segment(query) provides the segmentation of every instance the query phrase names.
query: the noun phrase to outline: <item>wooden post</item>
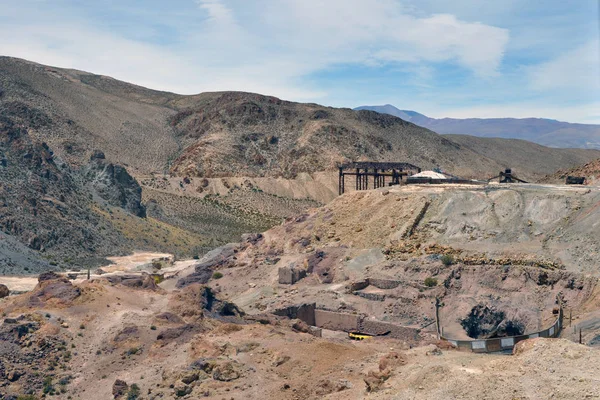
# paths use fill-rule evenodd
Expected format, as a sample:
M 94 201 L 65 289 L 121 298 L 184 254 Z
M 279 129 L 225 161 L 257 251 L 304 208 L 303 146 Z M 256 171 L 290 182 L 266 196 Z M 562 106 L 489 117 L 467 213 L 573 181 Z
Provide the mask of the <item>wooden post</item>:
M 580 327 L 579 332 L 579 344 L 582 344 L 582 330 Z
M 569 326 L 573 325 L 572 324 L 572 309 L 570 310 L 569 321 Z
M 343 168 L 341 167 L 339 167 L 339 178 L 338 182 L 339 190 L 339 195 L 342 195 L 344 192 L 343 186 L 343 182 L 342 182 L 344 177 L 343 172 Z
M 358 171 L 360 171 L 357 167 L 356 172 L 356 190 L 360 190 L 360 172 Z
M 439 312 L 440 305 L 440 301 L 438 297 L 436 297 L 435 304 L 435 316 L 436 328 L 436 332 L 438 340 L 441 338 L 441 333 L 443 336 L 443 331 L 440 325 Z

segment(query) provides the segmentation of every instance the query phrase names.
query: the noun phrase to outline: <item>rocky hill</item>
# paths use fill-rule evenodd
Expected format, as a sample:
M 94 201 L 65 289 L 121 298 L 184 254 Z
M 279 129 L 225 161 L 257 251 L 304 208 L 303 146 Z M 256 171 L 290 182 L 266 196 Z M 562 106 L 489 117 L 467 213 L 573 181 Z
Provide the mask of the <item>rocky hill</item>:
M 586 177 L 585 184 L 588 185 L 597 185 L 600 181 L 600 159 L 598 159 L 574 168 L 561 170 L 549 175 L 543 179 L 544 182 L 553 183 L 564 183 L 566 178 L 569 176 L 580 177 Z
M 123 251 L 123 238 L 111 228 L 109 223 L 92 212 L 90 200 L 83 181 L 79 177 L 68 165 L 57 160 L 47 144 L 33 141 L 25 129 L 18 127 L 3 117 L 0 123 L 0 205 L 3 209 L 0 213 L 0 224 L 1 230 L 40 254 L 45 254 L 48 261 L 53 263 L 55 257 L 60 257 L 60 262 L 97 254 L 107 254 L 111 251 Z M 19 270 L 18 265 L 13 265 L 12 269 Z
M 600 125 L 571 123 L 542 118 L 469 118 L 465 119 L 445 118 L 438 119 L 428 117 L 415 111 L 401 110 L 388 104 L 383 106 L 362 106 L 355 109 L 360 110 L 371 110 L 396 116 L 441 134 L 454 134 L 515 139 L 521 139 L 556 148 L 579 148 L 600 149 Z
M 6 212 L 2 214 L 2 231 L 45 259 L 34 265 L 63 265 L 136 249 L 165 251 L 191 256 L 231 241 L 237 241 L 242 233 L 263 231 L 304 210 L 329 202 L 337 195 L 336 164 L 346 160 L 404 161 L 426 168 L 440 167 L 458 176 L 486 178 L 509 166 L 528 181 L 560 168 L 569 168 L 600 157 L 600 152 L 543 148 L 529 143 L 442 136 L 399 118 L 370 111 L 357 111 L 290 102 L 263 95 L 235 92 L 207 93 L 191 96 L 155 91 L 86 72 L 50 67 L 8 57 L 0 57 L 0 114 L 2 118 L 3 173 L 1 179 Z
M 399 118 L 368 111 L 356 111 L 282 101 L 273 97 L 237 92 L 207 93 L 191 96 L 155 91 L 86 72 L 49 67 L 13 58 L 0 57 L 0 111 L 27 127 L 33 137 L 46 143 L 68 162 L 81 164 L 86 163 L 94 150 L 102 150 L 108 161 L 125 166 L 133 175 L 168 172 L 184 177 L 188 175 L 210 177 L 241 176 L 293 177 L 302 172 L 312 173 L 335 167 L 336 163 L 344 160 L 405 161 L 427 168 L 439 166 L 455 175 L 472 176 L 494 172 L 504 167 L 496 160 Z M 584 163 L 598 157 L 600 153 L 574 152 L 564 157 L 562 150 L 549 150 L 547 154 L 537 156 L 531 151 L 532 160 L 522 160 L 510 164 L 515 169 L 536 175 L 535 163 L 554 154 L 554 170 Z M 503 146 L 495 141 L 492 146 Z

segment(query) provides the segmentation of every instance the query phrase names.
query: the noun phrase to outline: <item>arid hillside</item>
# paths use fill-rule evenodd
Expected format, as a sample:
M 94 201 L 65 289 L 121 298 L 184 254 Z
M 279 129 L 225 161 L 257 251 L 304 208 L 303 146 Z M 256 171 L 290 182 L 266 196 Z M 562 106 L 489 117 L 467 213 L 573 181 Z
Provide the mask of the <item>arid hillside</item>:
M 539 181 L 542 174 L 546 174 L 556 171 L 556 164 L 574 165 L 578 160 L 587 159 L 594 156 L 597 150 L 569 149 L 563 149 L 556 151 L 557 149 L 548 147 L 518 139 L 488 138 L 451 134 L 443 136 L 452 141 L 479 154 L 483 155 L 495 161 L 504 168 L 513 168 L 518 176 L 528 181 L 535 182 Z M 527 165 L 527 169 L 521 170 L 518 166 Z
M 562 169 L 554 173 L 549 175 L 543 179 L 544 182 L 553 183 L 564 183 L 568 176 L 579 177 L 586 177 L 585 185 L 597 185 L 600 181 L 600 159 L 598 159 L 585 164 L 569 169 Z
M 596 266 L 597 249 L 584 240 L 597 220 L 598 189 L 491 185 L 487 187 L 466 186 L 406 187 L 345 194 L 326 206 L 306 212 L 262 234 L 246 235 L 241 242 L 216 248 L 200 259 L 178 263 L 157 260 L 122 271 L 113 267 L 87 281 L 82 275 L 69 278 L 52 273 L 39 275 L 35 288 L 24 294 L 0 298 L 0 391 L 1 395 L 68 398 L 161 399 L 168 398 L 285 399 L 489 399 L 592 398 L 600 396 L 598 339 L 600 332 L 598 309 L 600 294 Z M 436 298 L 442 301 L 440 320 L 446 336 L 460 340 L 536 332 L 554 322 L 557 294 L 565 301 L 564 328 L 559 339 L 532 338 L 518 342 L 512 354 L 478 354 L 456 350 L 449 341 L 437 340 L 434 323 Z M 403 326 L 398 335 L 385 331 L 361 341 L 350 341 L 347 331 L 332 324 L 317 329 L 289 311 L 312 302 L 322 315 L 343 315 L 341 322 L 360 318 L 367 322 Z M 563 260 L 556 249 L 561 246 L 580 249 L 587 256 L 575 261 Z M 283 282 L 286 270 L 305 271 L 295 282 Z M 574 344 L 578 327 L 584 327 L 584 344 Z M 506 235 L 494 235 L 495 229 L 506 229 Z M 465 225 L 456 224 L 457 217 L 469 222 Z
M 339 161 L 366 159 L 377 161 L 407 161 L 424 168 L 441 167 L 449 172 L 467 177 L 486 176 L 509 165 L 527 176 L 543 176 L 547 171 L 539 171 L 540 165 L 552 170 L 574 166 L 598 157 L 600 153 L 551 149 L 539 152 L 539 147 L 523 141 L 517 148 L 506 142 L 491 141 L 490 145 L 509 157 L 497 158 L 486 152 L 446 138 L 398 118 L 369 111 L 356 111 L 282 101 L 273 97 L 237 92 L 209 93 L 187 96 L 155 91 L 86 72 L 49 67 L 18 59 L 0 57 L 0 111 L 29 129 L 32 136 L 47 143 L 60 156 L 72 163 L 85 163 L 94 150 L 102 150 L 110 162 L 125 166 L 134 175 L 166 172 L 181 176 L 221 177 L 225 176 L 276 177 L 291 178 L 302 172 L 312 173 L 333 168 Z M 509 156 L 515 151 L 526 156 Z
M 264 231 L 288 218 L 333 200 L 337 195 L 336 164 L 344 160 L 407 161 L 424 168 L 440 167 L 459 176 L 486 178 L 509 166 L 523 179 L 533 180 L 559 168 L 570 168 L 600 157 L 599 151 L 549 149 L 526 142 L 444 137 L 398 118 L 369 111 L 357 111 L 290 102 L 263 95 L 236 92 L 204 93 L 192 97 L 156 91 L 85 72 L 50 67 L 8 57 L 0 57 L 0 113 L 4 126 L 2 134 L 4 172 L 1 178 L 7 212 L 0 216 L 2 232 L 12 238 L 2 245 L 2 260 L 14 259 L 15 240 L 43 258 L 28 264 L 28 271 L 50 263 L 56 266 L 87 264 L 87 261 L 136 249 L 166 251 L 185 256 L 197 255 L 225 243 L 238 241 L 243 233 Z M 10 132 L 21 132 L 23 144 L 15 147 Z M 6 261 L 15 273 L 27 270 L 13 267 L 19 263 Z

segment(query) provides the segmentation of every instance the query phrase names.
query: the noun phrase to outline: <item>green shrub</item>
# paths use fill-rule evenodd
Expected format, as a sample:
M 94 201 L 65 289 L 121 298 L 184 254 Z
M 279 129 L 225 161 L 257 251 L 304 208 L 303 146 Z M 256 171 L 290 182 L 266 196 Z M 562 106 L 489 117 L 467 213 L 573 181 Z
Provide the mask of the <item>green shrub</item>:
M 424 281 L 425 286 L 430 287 L 432 287 L 437 286 L 438 282 L 437 279 L 436 279 L 432 277 L 427 277 Z
M 449 266 L 455 263 L 454 257 L 451 255 L 445 254 L 447 255 L 443 255 L 440 259 L 441 261 L 445 266 Z
M 138 385 L 134 383 L 134 384 L 131 385 L 129 390 L 127 394 L 127 400 L 137 400 L 140 395 L 140 389 Z
M 219 279 L 223 277 L 223 274 L 220 272 L 215 272 L 212 276 L 213 279 Z

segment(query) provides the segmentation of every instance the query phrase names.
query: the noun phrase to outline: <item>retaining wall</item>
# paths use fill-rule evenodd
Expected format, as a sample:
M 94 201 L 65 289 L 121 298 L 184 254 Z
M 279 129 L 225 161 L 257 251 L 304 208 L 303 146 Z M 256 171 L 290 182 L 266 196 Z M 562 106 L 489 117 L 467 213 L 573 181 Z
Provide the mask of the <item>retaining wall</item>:
M 363 315 L 337 312 L 319 309 L 315 309 L 315 303 L 304 303 L 306 304 L 295 305 L 276 310 L 272 313 L 279 316 L 284 316 L 293 319 L 299 319 L 312 326 L 319 328 L 337 331 L 350 332 L 358 332 L 374 336 L 384 336 L 411 341 L 418 340 L 419 329 L 406 327 L 373 319 L 368 319 Z
M 355 314 L 341 313 L 323 310 L 315 310 L 314 315 L 314 325 L 320 328 L 349 332 L 356 332 L 358 329 L 360 316 Z
M 290 318 L 291 319 L 299 319 L 307 324 L 312 326 L 316 326 L 315 319 L 315 303 L 307 303 L 303 304 L 297 305 L 287 307 L 282 309 L 275 310 L 273 314 Z
M 367 278 L 362 280 L 351 282 L 347 287 L 348 292 L 351 293 L 362 290 L 370 286 L 376 287 L 380 289 L 393 289 L 399 286 L 402 282 L 398 280 L 386 279 L 371 278 Z
M 381 279 L 372 278 L 368 278 L 367 280 L 368 284 L 376 287 L 380 289 L 393 289 L 397 287 L 401 284 L 401 281 L 397 280 Z
M 371 293 L 366 293 L 358 291 L 353 293 L 353 294 L 366 299 L 374 301 L 384 301 L 386 297 L 386 295 L 385 294 Z
M 560 308 L 558 318 L 553 325 L 546 329 L 541 331 L 524 335 L 523 335 L 490 339 L 472 340 L 454 340 L 440 335 L 440 338 L 446 340 L 453 346 L 461 350 L 470 351 L 478 353 L 485 353 L 505 351 L 512 351 L 514 347 L 518 342 L 528 339 L 540 337 L 551 338 L 559 336 L 562 328 L 563 311 Z
M 394 338 L 409 340 L 418 340 L 419 329 L 406 327 L 390 323 L 375 320 L 363 319 L 359 321 L 359 332 L 375 336 L 383 335 Z

